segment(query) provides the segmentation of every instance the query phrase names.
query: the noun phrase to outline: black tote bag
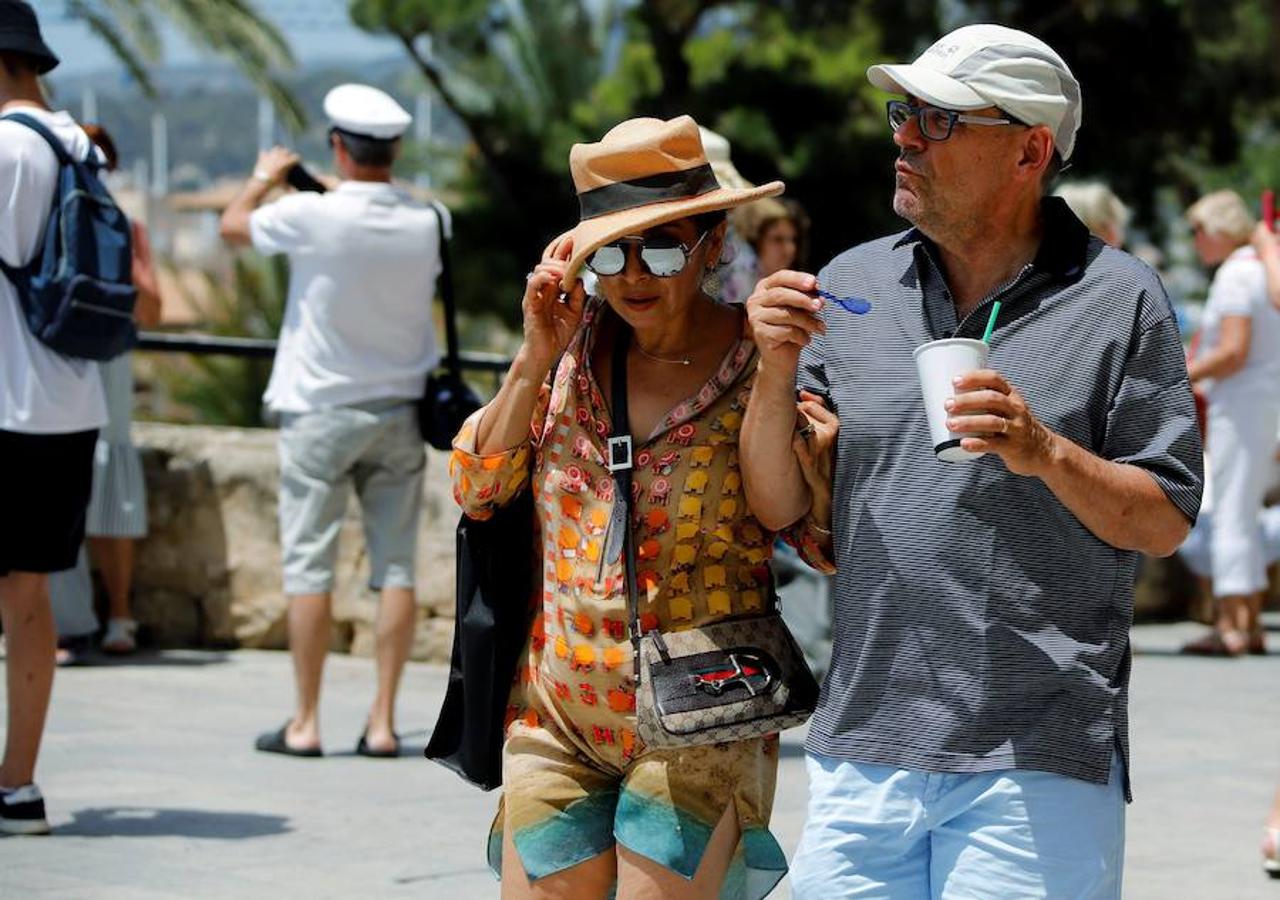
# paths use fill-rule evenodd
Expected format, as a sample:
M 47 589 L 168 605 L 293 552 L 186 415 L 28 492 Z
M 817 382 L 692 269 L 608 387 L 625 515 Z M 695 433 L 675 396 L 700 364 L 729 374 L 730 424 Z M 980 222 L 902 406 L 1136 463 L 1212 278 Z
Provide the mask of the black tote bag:
M 457 557 L 456 618 L 448 686 L 442 707 L 424 755 L 457 772 L 462 778 L 487 791 L 501 785 L 501 759 L 507 705 L 521 654 L 529 636 L 534 563 L 533 555 L 534 513 L 532 490 L 528 488 L 507 505 L 496 509 L 490 520 L 478 521 L 462 516 L 457 527 Z

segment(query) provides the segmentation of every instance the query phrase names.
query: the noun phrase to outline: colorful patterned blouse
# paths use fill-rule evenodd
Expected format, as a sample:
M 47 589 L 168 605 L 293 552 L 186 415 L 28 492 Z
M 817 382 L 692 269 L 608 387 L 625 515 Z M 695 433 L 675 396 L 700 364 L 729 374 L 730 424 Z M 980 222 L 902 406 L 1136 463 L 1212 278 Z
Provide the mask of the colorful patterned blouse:
M 728 780 L 722 766 L 715 777 L 726 785 L 707 793 L 708 772 L 687 754 L 683 774 L 667 771 L 643 785 L 627 775 L 646 753 L 634 730 L 635 693 L 623 559 L 606 559 L 615 480 L 604 465 L 611 415 L 588 364 L 605 304 L 590 300 L 583 322 L 536 406 L 529 442 L 499 454 L 476 453 L 477 412 L 459 432 L 450 464 L 456 499 L 468 516 L 482 519 L 526 489 L 536 490 L 536 546 L 542 546 L 542 577 L 536 596 L 527 660 L 514 687 L 508 714 L 508 755 L 514 745 L 548 748 L 545 755 L 575 758 L 594 771 L 582 773 L 580 794 L 559 784 L 542 784 L 555 798 L 539 797 L 537 760 L 520 761 L 520 788 L 508 777 L 504 803 L 526 871 L 536 877 L 539 842 L 529 836 L 553 819 L 568 828 L 574 799 L 593 808 L 601 774 L 622 781 L 624 798 L 631 792 L 714 826 L 729 796 L 736 798 L 747 849 L 751 830 L 766 826 L 772 798 L 777 743 L 760 740 L 736 751 Z M 774 538 L 747 510 L 736 444 L 755 374 L 755 345 L 742 339 L 728 353 L 710 380 L 693 396 L 675 406 L 646 440 L 634 443 L 633 508 L 642 629 L 680 630 L 771 607 L 770 563 Z M 805 528 L 785 536 L 816 569 L 834 571 Z M 564 775 L 562 760 L 545 765 L 551 782 Z

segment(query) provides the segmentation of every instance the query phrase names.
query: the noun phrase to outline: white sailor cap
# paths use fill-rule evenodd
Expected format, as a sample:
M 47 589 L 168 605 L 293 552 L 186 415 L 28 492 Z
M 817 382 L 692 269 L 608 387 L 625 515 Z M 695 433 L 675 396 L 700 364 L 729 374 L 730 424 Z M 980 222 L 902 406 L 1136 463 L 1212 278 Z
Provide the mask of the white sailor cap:
M 391 140 L 401 137 L 412 122 L 412 116 L 386 93 L 372 86 L 350 83 L 333 88 L 326 96 L 323 105 L 325 114 L 333 126 L 349 133 L 381 140 Z

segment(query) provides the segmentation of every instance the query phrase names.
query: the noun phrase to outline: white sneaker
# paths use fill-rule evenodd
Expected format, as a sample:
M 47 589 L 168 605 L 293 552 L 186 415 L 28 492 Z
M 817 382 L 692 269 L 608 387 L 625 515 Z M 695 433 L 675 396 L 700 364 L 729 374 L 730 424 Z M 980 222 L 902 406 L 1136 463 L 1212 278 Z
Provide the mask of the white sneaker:
M 127 654 L 136 651 L 136 635 L 138 628 L 138 624 L 135 620 L 122 618 L 113 618 L 108 621 L 101 645 L 104 652 L 115 654 Z

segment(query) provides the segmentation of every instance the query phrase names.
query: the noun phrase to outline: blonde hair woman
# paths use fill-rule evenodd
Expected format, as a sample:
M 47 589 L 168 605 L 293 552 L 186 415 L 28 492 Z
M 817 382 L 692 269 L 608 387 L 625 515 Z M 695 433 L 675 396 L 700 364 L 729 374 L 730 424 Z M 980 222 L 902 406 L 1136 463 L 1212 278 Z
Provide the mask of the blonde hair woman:
M 1097 182 L 1075 182 L 1061 185 L 1054 193 L 1065 201 L 1078 218 L 1096 235 L 1111 246 L 1119 248 L 1124 244 L 1131 213 L 1127 206 L 1104 184 Z
M 1259 617 L 1267 582 L 1261 537 L 1258 524 L 1280 416 L 1280 314 L 1268 301 L 1264 269 L 1249 241 L 1255 222 L 1241 197 L 1231 190 L 1208 194 L 1188 209 L 1186 217 L 1193 229 L 1196 252 L 1205 266 L 1216 269 L 1204 310 L 1199 351 L 1189 365 L 1189 379 L 1204 390 L 1207 401 L 1208 500 L 1214 513 L 1210 543 L 1215 615 L 1214 631 L 1184 647 L 1183 652 L 1230 656 L 1266 652 Z

